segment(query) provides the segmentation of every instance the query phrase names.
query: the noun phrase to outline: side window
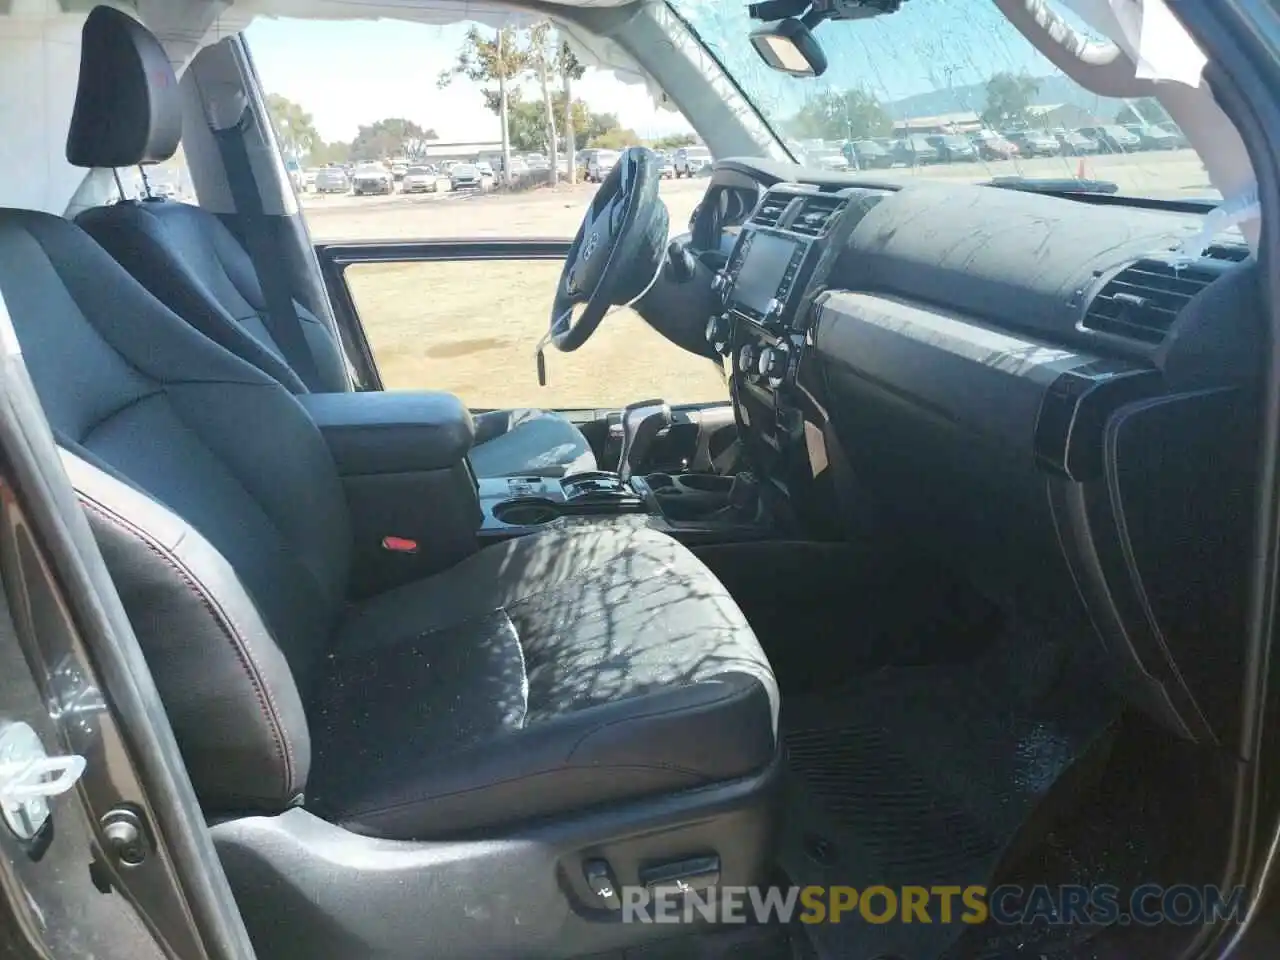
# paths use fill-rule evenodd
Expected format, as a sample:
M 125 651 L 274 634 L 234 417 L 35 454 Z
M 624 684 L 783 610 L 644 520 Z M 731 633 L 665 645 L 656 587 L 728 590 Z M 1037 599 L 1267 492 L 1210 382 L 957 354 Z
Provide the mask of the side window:
M 610 72 L 582 67 L 550 23 L 518 31 L 465 23 L 443 27 L 386 20 L 319 22 L 272 19 L 253 23 L 246 35 L 312 238 L 319 244 L 350 240 L 571 240 L 598 184 L 624 146 L 643 144 L 665 155 L 663 193 L 673 233 L 683 232 L 706 187 L 705 172 L 675 170 L 676 150 L 700 144 L 682 115 L 655 103 L 645 86 L 623 82 Z M 556 408 L 614 407 L 653 395 L 678 403 L 725 400 L 728 391 L 718 366 L 675 347 L 628 307 L 609 314 L 586 346 L 569 355 L 547 348 L 548 385 L 537 384 L 534 350 L 546 330 L 562 261 L 549 259 L 466 259 L 440 245 L 432 260 L 393 261 L 385 254 L 346 266 L 344 276 L 385 387 L 389 389 L 437 389 L 455 392 L 474 407 L 538 406 Z

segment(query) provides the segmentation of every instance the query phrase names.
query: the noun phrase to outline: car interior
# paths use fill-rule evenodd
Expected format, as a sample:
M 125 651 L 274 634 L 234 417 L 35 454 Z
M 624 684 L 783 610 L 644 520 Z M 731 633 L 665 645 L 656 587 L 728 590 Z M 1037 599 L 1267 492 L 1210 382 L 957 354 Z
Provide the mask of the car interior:
M 566 258 L 543 346 L 571 355 L 626 302 L 674 345 L 725 364 L 731 402 L 684 407 L 650 397 L 613 411 L 474 410 L 448 392 L 380 390 L 332 262 L 316 256 L 278 167 L 251 62 L 234 31 L 182 46 L 135 11 L 97 5 L 85 17 L 65 157 L 94 186 L 185 151 L 202 203 L 152 196 L 97 201 L 83 188 L 67 211 L 0 209 L 0 290 L 58 451 L 149 665 L 221 862 L 258 956 L 311 958 L 977 957 L 1148 949 L 1169 930 L 1054 926 L 663 924 L 621 923 L 621 889 L 677 892 L 769 884 L 866 886 L 1212 882 L 1226 869 L 1216 823 L 1229 819 L 1231 768 L 1240 749 L 1246 591 L 1265 338 L 1257 258 L 1242 233 L 1204 234 L 1201 210 L 924 181 L 907 185 L 719 150 L 691 224 L 670 224 L 654 154 L 627 148 L 596 191 Z

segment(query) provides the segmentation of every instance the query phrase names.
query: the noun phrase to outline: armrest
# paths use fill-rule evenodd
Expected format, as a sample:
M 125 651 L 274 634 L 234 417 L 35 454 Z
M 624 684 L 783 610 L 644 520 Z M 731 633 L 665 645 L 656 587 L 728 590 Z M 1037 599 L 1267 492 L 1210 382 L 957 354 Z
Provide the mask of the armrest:
M 444 392 L 356 392 L 348 393 L 303 394 L 298 397 L 328 443 L 341 476 L 421 472 L 446 469 L 463 461 L 473 444 L 475 433 L 471 414 L 457 397 Z

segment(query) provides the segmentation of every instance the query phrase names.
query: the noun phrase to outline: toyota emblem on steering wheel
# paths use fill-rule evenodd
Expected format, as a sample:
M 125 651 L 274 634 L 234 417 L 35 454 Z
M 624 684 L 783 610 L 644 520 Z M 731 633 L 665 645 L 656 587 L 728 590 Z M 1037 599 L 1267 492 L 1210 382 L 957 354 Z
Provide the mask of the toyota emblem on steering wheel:
M 593 231 L 587 240 L 583 253 L 583 258 L 584 262 L 590 260 L 594 253 L 598 242 L 598 233 Z

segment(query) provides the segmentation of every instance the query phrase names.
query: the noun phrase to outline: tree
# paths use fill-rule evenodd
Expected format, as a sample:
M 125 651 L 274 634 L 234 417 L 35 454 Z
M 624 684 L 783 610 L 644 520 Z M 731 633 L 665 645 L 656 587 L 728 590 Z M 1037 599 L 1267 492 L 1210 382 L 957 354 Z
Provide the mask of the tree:
M 1160 103 L 1153 96 L 1138 99 L 1126 101 L 1124 106 L 1117 113 L 1115 122 L 1119 124 L 1131 124 L 1148 125 L 1167 122 L 1171 118 Z
M 657 139 L 651 144 L 654 149 L 661 150 L 669 150 L 694 145 L 698 142 L 696 136 L 690 133 L 676 134 L 664 136 Z
M 861 89 L 842 91 L 826 90 L 807 102 L 786 126 L 792 135 L 799 138 L 828 140 L 863 139 L 887 135 L 893 131 L 892 120 L 877 98 L 869 92 Z
M 526 56 L 529 67 L 538 79 L 544 113 L 545 139 L 549 148 L 549 184 L 554 187 L 557 182 L 559 166 L 555 108 L 551 84 L 553 74 L 556 68 L 559 47 L 554 41 L 551 22 L 545 21 L 534 26 L 530 31 Z
M 299 105 L 278 94 L 266 95 L 266 106 L 282 150 L 292 160 L 309 153 L 323 142 L 315 128 L 312 116 Z
M 320 143 L 312 147 L 305 160 L 306 166 L 321 167 L 335 163 L 341 164 L 352 161 L 352 143 L 343 141 L 333 141 L 335 142 Z
M 511 149 L 515 152 L 548 152 L 544 106 L 536 101 L 525 100 L 517 87 L 510 92 L 508 100 L 508 130 Z
M 593 136 L 589 142 L 589 146 L 607 149 L 621 149 L 631 146 L 636 146 L 641 144 L 640 138 L 634 130 L 615 127 L 596 136 Z
M 467 33 L 455 66 L 441 73 L 437 84 L 442 90 L 460 76 L 481 84 L 496 84 L 496 90 L 485 89 L 486 101 L 499 117 L 502 146 L 502 173 L 504 182 L 510 183 L 511 155 L 508 121 L 509 92 L 511 85 L 527 68 L 527 53 L 520 43 L 514 29 L 507 27 L 499 28 L 490 40 L 478 27 L 472 26 Z
M 375 160 L 398 156 L 419 157 L 424 153 L 426 141 L 438 139 L 434 130 L 425 130 L 417 124 L 404 118 L 386 118 L 369 125 L 361 125 L 357 134 L 350 147 L 351 159 L 358 161 Z
M 1024 73 L 1016 74 L 1002 72 L 994 75 L 987 81 L 985 91 L 987 104 L 980 118 L 986 126 L 998 129 L 1005 126 L 1026 124 L 1027 120 L 1027 109 L 1039 89 L 1039 81 Z
M 585 143 L 594 145 L 594 141 L 609 132 L 619 128 L 619 121 L 617 115 L 612 113 L 589 113 L 587 128 L 583 132 L 583 139 Z
M 560 76 L 562 84 L 561 103 L 561 112 L 564 119 L 564 134 L 569 184 L 575 183 L 577 178 L 576 147 L 577 134 L 580 129 L 585 134 L 590 111 L 582 101 L 574 101 L 572 91 L 572 83 L 583 76 L 585 69 L 570 47 L 566 39 L 560 43 L 555 63 L 555 71 Z M 581 127 L 578 123 L 580 112 L 583 122 Z

